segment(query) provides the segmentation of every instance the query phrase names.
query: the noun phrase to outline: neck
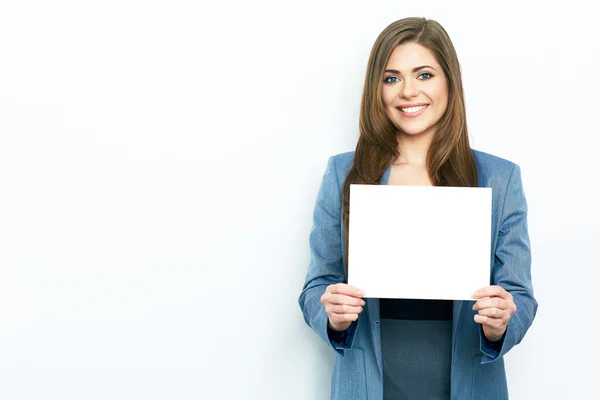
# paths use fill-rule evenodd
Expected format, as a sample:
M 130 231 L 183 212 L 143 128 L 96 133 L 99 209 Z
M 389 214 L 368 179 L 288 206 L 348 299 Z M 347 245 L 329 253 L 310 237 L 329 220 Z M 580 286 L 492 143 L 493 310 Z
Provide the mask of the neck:
M 432 135 L 409 135 L 402 133 L 398 133 L 397 137 L 399 156 L 392 164 L 411 164 L 419 166 L 426 166 L 427 158 L 427 153 L 432 139 Z

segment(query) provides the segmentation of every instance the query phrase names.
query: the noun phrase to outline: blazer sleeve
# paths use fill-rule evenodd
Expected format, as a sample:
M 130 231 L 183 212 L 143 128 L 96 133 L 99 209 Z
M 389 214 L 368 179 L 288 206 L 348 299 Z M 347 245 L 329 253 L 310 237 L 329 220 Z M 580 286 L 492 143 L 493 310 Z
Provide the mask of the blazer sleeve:
M 532 323 L 537 311 L 538 304 L 534 297 L 531 276 L 531 260 L 530 243 L 527 224 L 527 205 L 522 185 L 520 169 L 515 163 L 508 181 L 504 199 L 492 272 L 492 284 L 500 286 L 512 294 L 518 310 L 512 315 L 502 340 L 498 343 L 493 343 L 488 340 L 480 328 L 480 349 L 483 354 L 481 364 L 492 362 L 506 354 L 512 347 L 520 343 Z
M 320 300 L 328 285 L 346 282 L 347 277 L 345 268 L 343 264 L 343 246 L 341 234 L 342 225 L 341 214 L 342 209 L 341 194 L 334 157 L 330 157 L 318 194 L 313 215 L 313 224 L 309 239 L 311 257 L 304 286 L 299 297 L 299 303 L 306 323 L 331 347 L 343 356 L 343 349 L 351 349 L 355 336 L 359 321 L 354 321 L 347 330 L 342 333 L 334 332 L 328 328 L 328 317 Z

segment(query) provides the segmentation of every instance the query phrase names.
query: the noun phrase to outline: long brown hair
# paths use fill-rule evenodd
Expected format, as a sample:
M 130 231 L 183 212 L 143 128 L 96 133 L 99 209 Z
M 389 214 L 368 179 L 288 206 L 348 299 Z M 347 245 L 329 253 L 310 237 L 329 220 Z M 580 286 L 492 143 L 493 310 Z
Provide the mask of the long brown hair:
M 386 114 L 381 93 L 385 67 L 392 52 L 396 46 L 409 42 L 420 44 L 431 51 L 444 71 L 448 86 L 448 105 L 444 114 L 438 122 L 436 132 L 427 154 L 427 167 L 430 178 L 435 186 L 477 186 L 477 170 L 469 142 L 460 66 L 454 47 L 446 31 L 438 22 L 421 18 L 405 18 L 392 23 L 384 29 L 377 39 L 370 53 L 362 97 L 359 122 L 360 134 L 356 148 L 353 165 L 349 171 L 343 186 L 342 216 L 345 233 L 345 267 L 348 263 L 349 214 L 350 184 L 379 184 L 384 173 L 399 155 L 398 145 L 396 136 L 397 130 Z

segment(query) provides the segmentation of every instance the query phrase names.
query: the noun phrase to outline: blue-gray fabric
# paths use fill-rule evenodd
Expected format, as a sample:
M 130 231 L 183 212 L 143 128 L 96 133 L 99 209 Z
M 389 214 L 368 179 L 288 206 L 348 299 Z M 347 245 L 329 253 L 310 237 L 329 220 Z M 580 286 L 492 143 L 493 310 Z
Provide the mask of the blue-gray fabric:
M 447 320 L 411 320 L 382 318 L 380 322 L 383 360 L 383 386 L 384 400 L 413 400 L 417 399 L 438 400 L 450 400 L 450 382 L 452 323 Z
M 452 314 L 453 300 L 386 299 L 380 299 L 380 322 L 383 362 L 383 388 L 384 400 L 410 400 L 415 399 L 450 400 L 450 374 L 451 358 Z
M 490 261 L 490 284 L 499 285 L 512 294 L 517 310 L 513 315 L 500 345 L 488 342 L 479 325 L 474 322 L 473 301 L 453 301 L 450 391 L 451 400 L 478 399 L 494 400 L 508 398 L 508 393 L 503 356 L 523 339 L 536 314 L 537 302 L 534 297 L 530 271 L 531 261 L 530 245 L 527 224 L 527 205 L 522 185 L 519 166 L 509 161 L 473 149 L 478 175 L 478 186 L 492 188 L 492 227 Z M 337 400 L 383 400 L 383 361 L 381 337 L 379 299 L 367 298 L 365 307 L 359 317 L 340 338 L 331 338 L 328 329 L 328 318 L 320 299 L 328 285 L 348 281 L 344 264 L 344 233 L 341 214 L 342 209 L 341 196 L 342 185 L 353 162 L 354 151 L 330 157 L 317 197 L 309 241 L 311 256 L 304 286 L 299 297 L 299 304 L 306 322 L 336 353 L 331 380 L 331 398 Z M 391 168 L 391 159 L 390 166 L 383 175 L 380 184 L 387 184 Z

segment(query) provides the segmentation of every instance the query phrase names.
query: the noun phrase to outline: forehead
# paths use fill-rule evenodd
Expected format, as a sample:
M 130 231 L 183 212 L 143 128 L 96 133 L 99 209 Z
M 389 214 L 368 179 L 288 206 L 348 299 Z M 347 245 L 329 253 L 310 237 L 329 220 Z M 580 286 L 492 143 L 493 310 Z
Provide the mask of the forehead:
M 424 65 L 429 65 L 437 69 L 441 69 L 435 57 L 431 51 L 425 47 L 417 43 L 409 42 L 396 46 L 392 52 L 386 66 L 386 69 L 393 69 L 401 71 L 409 71 L 416 67 Z

